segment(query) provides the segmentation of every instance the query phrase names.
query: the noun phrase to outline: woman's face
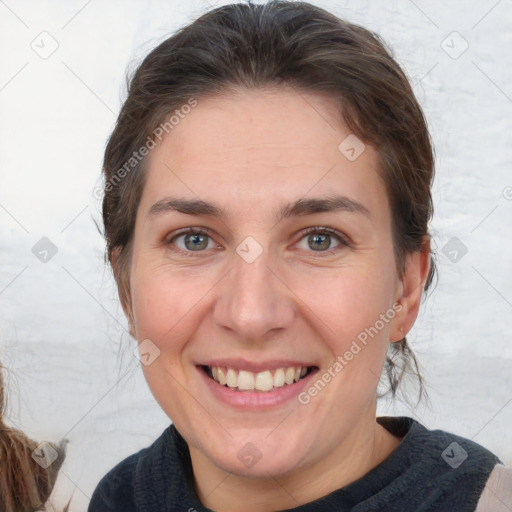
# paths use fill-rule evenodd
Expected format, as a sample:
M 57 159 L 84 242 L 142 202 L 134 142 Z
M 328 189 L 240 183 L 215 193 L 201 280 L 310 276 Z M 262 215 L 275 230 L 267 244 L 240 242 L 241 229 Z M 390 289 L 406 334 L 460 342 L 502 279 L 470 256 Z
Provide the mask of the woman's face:
M 153 395 L 189 444 L 193 462 L 205 461 L 237 475 L 283 475 L 327 458 L 364 431 L 363 425 L 375 424 L 375 394 L 389 342 L 401 339 L 417 314 L 403 303 L 404 284 L 397 274 L 392 243 L 390 208 L 383 183 L 377 172 L 377 153 L 354 137 L 336 113 L 338 108 L 328 97 L 281 88 L 202 98 L 148 156 L 147 180 L 137 213 L 130 273 L 131 311 L 135 336 L 144 349 L 143 370 Z

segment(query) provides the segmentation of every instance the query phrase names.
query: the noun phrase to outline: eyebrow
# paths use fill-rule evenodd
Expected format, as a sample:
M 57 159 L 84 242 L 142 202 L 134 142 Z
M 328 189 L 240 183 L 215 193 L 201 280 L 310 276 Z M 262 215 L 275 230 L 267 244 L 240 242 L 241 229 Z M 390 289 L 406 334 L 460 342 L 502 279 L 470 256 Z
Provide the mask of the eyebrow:
M 326 212 L 343 212 L 361 214 L 367 217 L 371 218 L 371 214 L 367 207 L 355 200 L 345 196 L 334 195 L 323 198 L 301 198 L 289 204 L 281 206 L 276 213 L 276 220 L 279 221 L 296 216 L 303 216 Z M 148 213 L 148 217 L 152 217 L 159 214 L 171 211 L 177 211 L 185 214 L 199 216 L 209 216 L 223 219 L 228 217 L 226 210 L 215 203 L 205 201 L 198 199 L 190 199 L 170 197 L 165 197 L 151 206 Z

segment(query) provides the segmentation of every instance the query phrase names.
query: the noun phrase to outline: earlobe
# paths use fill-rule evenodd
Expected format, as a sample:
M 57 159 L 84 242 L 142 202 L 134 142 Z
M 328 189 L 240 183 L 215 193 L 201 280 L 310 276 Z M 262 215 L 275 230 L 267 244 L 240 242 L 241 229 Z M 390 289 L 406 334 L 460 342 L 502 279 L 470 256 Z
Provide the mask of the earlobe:
M 407 333 L 405 330 L 403 323 L 403 318 L 404 310 L 399 301 L 394 304 L 399 304 L 401 307 L 399 312 L 394 319 L 391 325 L 389 336 L 389 342 L 393 343 L 397 342 L 401 340 L 405 337 Z
M 394 319 L 390 332 L 390 342 L 397 342 L 404 338 L 411 329 L 417 317 L 425 284 L 429 273 L 431 263 L 430 258 L 430 239 L 427 235 L 424 239 L 422 250 L 407 254 L 404 274 L 401 280 L 401 295 L 397 300 L 401 307 L 399 312 Z

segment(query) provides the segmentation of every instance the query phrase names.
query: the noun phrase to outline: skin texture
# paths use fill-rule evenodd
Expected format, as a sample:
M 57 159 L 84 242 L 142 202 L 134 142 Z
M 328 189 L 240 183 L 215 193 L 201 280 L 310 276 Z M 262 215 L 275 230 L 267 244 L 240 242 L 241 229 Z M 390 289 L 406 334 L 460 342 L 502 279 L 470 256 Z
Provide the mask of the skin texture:
M 397 275 L 392 241 L 390 209 L 383 182 L 378 174 L 377 152 L 369 145 L 355 161 L 350 160 L 337 148 L 350 133 L 329 97 L 284 87 L 244 91 L 200 98 L 196 107 L 150 152 L 147 180 L 137 214 L 130 271 L 130 303 L 122 304 L 138 343 L 148 338 L 161 352 L 143 371 L 152 393 L 189 444 L 196 487 L 203 504 L 217 511 L 268 511 L 293 507 L 316 499 L 361 477 L 390 454 L 400 442 L 376 423 L 376 390 L 389 342 L 400 340 L 414 325 L 428 268 L 428 249 L 408 255 L 404 277 Z M 264 410 L 242 410 L 215 399 L 196 365 L 215 358 L 240 358 L 261 363 L 286 358 L 317 366 L 320 377 L 364 330 L 395 305 L 401 309 L 306 406 L 294 398 Z M 323 198 L 334 194 L 346 196 L 363 204 L 370 215 L 343 211 L 317 213 L 275 221 L 280 206 L 302 198 Z M 147 215 L 152 205 L 167 196 L 215 202 L 226 210 L 226 218 L 194 216 L 176 211 Z M 331 227 L 349 238 L 348 247 L 334 236 L 327 236 L 327 249 L 317 249 L 304 229 L 317 226 Z M 189 227 L 204 228 L 209 236 L 199 251 L 176 231 Z M 263 252 L 249 264 L 235 250 L 249 236 L 256 240 Z M 237 455 L 248 442 L 255 446 L 261 458 L 248 468 Z

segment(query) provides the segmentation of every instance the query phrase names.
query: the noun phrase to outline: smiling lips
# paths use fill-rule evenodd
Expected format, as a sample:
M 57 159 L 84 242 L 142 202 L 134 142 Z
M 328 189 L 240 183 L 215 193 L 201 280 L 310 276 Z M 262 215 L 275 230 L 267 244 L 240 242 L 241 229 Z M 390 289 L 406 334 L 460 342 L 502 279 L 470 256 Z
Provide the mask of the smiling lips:
M 281 387 L 293 384 L 306 376 L 311 371 L 313 367 L 302 366 L 300 367 L 284 367 L 275 369 L 274 371 L 266 370 L 255 373 L 250 371 L 242 370 L 236 370 L 232 368 L 217 366 L 205 366 L 204 368 L 208 376 L 221 385 L 226 386 L 234 390 L 243 391 L 249 391 L 270 392 Z

